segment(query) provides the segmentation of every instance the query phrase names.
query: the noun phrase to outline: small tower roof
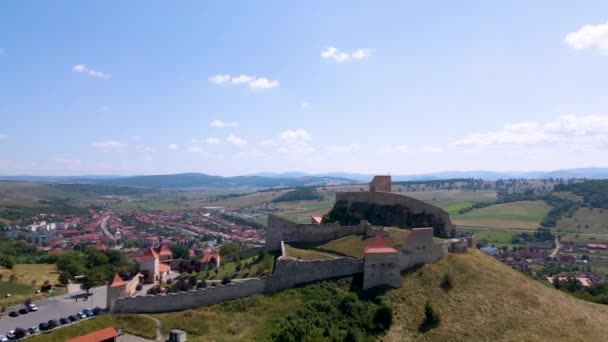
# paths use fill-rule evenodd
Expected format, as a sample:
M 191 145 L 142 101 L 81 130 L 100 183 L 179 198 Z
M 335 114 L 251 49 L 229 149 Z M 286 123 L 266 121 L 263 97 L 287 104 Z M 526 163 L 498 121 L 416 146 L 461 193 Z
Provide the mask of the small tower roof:
M 144 251 L 144 253 L 141 258 L 146 259 L 155 259 L 159 258 L 159 255 L 151 246 Z
M 162 243 L 159 247 L 158 253 L 162 256 L 168 255 L 172 256 L 172 252 L 171 251 L 166 243 Z
M 393 247 L 389 245 L 386 241 L 380 234 L 376 234 L 368 244 L 365 248 L 364 252 L 367 254 L 382 254 L 399 253 Z
M 117 287 L 125 285 L 127 283 L 118 275 L 120 274 L 116 273 L 115 274 L 113 278 L 110 282 L 108 286 L 111 287 Z

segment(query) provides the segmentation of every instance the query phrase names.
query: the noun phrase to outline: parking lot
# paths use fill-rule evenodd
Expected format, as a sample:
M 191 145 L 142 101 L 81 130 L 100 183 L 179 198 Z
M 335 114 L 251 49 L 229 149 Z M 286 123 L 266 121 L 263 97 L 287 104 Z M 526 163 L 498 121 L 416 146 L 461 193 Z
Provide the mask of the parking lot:
M 8 308 L 6 313 L 0 320 L 0 335 L 19 327 L 26 329 L 34 326 L 38 326 L 41 322 L 47 322 L 48 320 L 55 319 L 59 320 L 60 318 L 75 314 L 87 308 L 91 309 L 98 306 L 105 309 L 106 305 L 106 286 L 93 288 L 90 292 L 94 295 L 85 300 L 81 299 L 77 300 L 73 298 L 74 294 L 69 294 L 39 301 L 33 303 L 39 307 L 38 311 L 33 312 L 15 317 L 9 317 L 8 314 L 10 311 L 17 310 L 24 305 L 19 305 Z

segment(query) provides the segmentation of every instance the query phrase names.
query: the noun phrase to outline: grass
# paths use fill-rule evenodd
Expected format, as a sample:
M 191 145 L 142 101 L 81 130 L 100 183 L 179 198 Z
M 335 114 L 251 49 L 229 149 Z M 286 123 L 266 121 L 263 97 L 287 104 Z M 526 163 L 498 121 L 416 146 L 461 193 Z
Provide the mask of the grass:
M 8 306 L 23 302 L 29 298 L 36 300 L 45 297 L 60 295 L 66 292 L 66 287 L 53 287 L 52 293 L 38 294 L 35 293 L 47 279 L 52 285 L 58 285 L 58 273 L 54 264 L 16 264 L 12 270 L 0 266 L 0 274 L 2 274 L 2 281 L 0 281 L 0 306 Z M 15 282 L 9 282 L 11 275 L 15 275 Z M 11 294 L 11 297 L 6 297 L 7 292 Z
M 232 262 L 220 263 L 220 268 L 217 269 L 217 274 L 214 270 L 202 271 L 198 273 L 189 274 L 187 273 L 182 276 L 185 277 L 189 277 L 196 274 L 200 279 L 211 280 L 221 280 L 223 277 L 228 276 L 233 279 L 256 277 L 262 273 L 266 273 L 270 274 L 272 272 L 274 265 L 274 259 L 277 257 L 273 254 L 267 254 L 266 258 L 272 258 L 268 262 L 269 267 L 264 267 L 260 270 L 259 266 L 261 262 L 257 260 L 258 256 L 242 259 L 240 262 L 242 267 L 240 271 L 236 270 L 238 262 Z M 246 264 L 252 264 L 249 270 L 246 266 Z
M 506 203 L 494 205 L 479 209 L 460 215 L 456 215 L 452 217 L 452 222 L 457 225 L 484 227 L 525 229 L 534 230 L 539 226 L 540 222 L 550 208 L 544 201 L 520 201 L 518 202 Z
M 608 332 L 608 307 L 582 301 L 535 281 L 489 257 L 475 251 L 464 254 L 451 254 L 445 259 L 436 264 L 426 265 L 419 270 L 405 277 L 402 288 L 388 292 L 388 298 L 396 315 L 389 333 L 380 340 L 391 341 L 418 340 L 425 341 L 462 341 L 477 340 L 510 341 L 602 340 Z M 417 328 L 421 321 L 424 304 L 428 299 L 441 316 L 440 326 L 424 334 L 418 332 Z M 442 278 L 448 272 L 452 277 L 453 289 L 448 292 L 443 291 L 439 285 Z
M 312 260 L 333 259 L 339 256 L 337 255 L 312 249 L 303 249 L 297 248 L 288 244 L 285 244 L 285 251 L 287 256 L 303 260 Z
M 603 234 L 608 235 L 608 209 L 588 208 L 580 208 L 570 218 L 566 217 L 562 218 L 557 224 L 554 230 L 558 232 L 568 232 L 592 234 Z
M 131 314 L 111 315 L 100 315 L 98 317 L 65 327 L 53 330 L 48 333 L 43 333 L 26 339 L 29 342 L 62 342 L 68 339 L 93 332 L 108 327 L 122 328 L 127 333 L 150 339 L 155 339 L 156 335 L 156 326 L 153 320 L 140 315 Z
M 486 240 L 490 243 L 511 244 L 513 236 L 520 233 L 516 231 L 500 230 L 477 229 L 475 228 L 458 228 L 458 231 L 467 232 L 474 232 L 476 236 L 476 241 Z
M 608 333 L 608 307 L 582 301 L 535 281 L 489 257 L 477 251 L 472 251 L 466 254 L 451 254 L 445 259 L 435 264 L 428 264 L 403 276 L 403 288 L 386 291 L 386 296 L 393 309 L 394 317 L 392 326 L 386 334 L 376 338 L 385 341 L 601 341 Z M 228 302 L 218 305 L 180 312 L 153 315 L 163 322 L 163 334 L 176 327 L 187 331 L 189 341 L 266 341 L 279 320 L 289 313 L 306 304 L 306 293 L 314 284 L 303 287 L 290 289 L 271 295 L 260 295 Z M 441 323 L 435 328 L 426 333 L 418 333 L 418 327 L 422 321 L 424 305 L 428 299 L 440 315 Z M 448 272 L 452 279 L 452 288 L 448 293 L 439 286 Z M 336 294 L 342 294 L 350 288 L 342 286 L 345 281 L 334 281 Z
M 438 206 L 452 215 L 456 214 L 462 209 L 467 208 L 472 206 L 476 202 L 464 201 L 456 201 L 454 202 L 450 201 L 446 201 L 438 205 Z

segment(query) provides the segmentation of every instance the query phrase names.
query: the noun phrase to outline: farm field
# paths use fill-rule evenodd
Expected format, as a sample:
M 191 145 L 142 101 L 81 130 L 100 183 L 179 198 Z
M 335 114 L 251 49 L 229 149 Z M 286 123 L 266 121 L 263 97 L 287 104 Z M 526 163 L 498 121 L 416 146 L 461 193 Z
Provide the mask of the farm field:
M 29 298 L 34 300 L 50 296 L 64 294 L 66 291 L 65 287 L 55 287 L 58 283 L 58 273 L 54 265 L 50 264 L 16 264 L 12 270 L 0 267 L 0 274 L 2 274 L 2 280 L 0 280 L 0 305 L 5 306 L 23 302 Z M 53 286 L 53 291 L 49 294 L 37 294 L 35 293 L 47 279 Z M 12 275 L 16 276 L 14 280 L 10 281 Z M 12 296 L 6 297 L 7 292 Z
M 505 229 L 501 230 L 486 229 L 482 229 L 471 227 L 459 227 L 456 231 L 462 232 L 466 232 L 475 233 L 477 242 L 486 242 L 490 244 L 493 244 L 498 247 L 511 246 L 520 246 L 520 244 L 512 244 L 512 240 L 513 236 L 518 234 L 522 232 Z
M 571 218 L 564 217 L 559 221 L 553 231 L 560 232 L 586 233 L 589 234 L 604 234 L 608 235 L 608 209 L 588 208 L 579 208 Z
M 456 225 L 462 226 L 483 227 L 508 228 L 525 229 L 534 230 L 539 227 L 540 222 L 550 208 L 544 201 L 520 201 L 516 202 L 498 204 L 483 208 L 477 209 L 461 215 L 453 215 L 452 222 Z

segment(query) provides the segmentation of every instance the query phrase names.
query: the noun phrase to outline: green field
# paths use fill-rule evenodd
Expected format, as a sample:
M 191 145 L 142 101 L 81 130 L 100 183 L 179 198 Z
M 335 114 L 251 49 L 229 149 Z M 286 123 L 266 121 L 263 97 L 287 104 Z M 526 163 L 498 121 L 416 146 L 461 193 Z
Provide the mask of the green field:
M 461 215 L 453 215 L 452 220 L 454 224 L 462 226 L 483 227 L 506 228 L 525 229 L 534 230 L 539 227 L 540 222 L 550 208 L 544 201 L 521 201 L 509 203 L 498 204 L 475 210 Z
M 62 294 L 66 292 L 66 288 L 62 286 L 56 287 L 58 283 L 58 273 L 54 264 L 16 264 L 12 271 L 0 266 L 0 274 L 2 274 L 2 279 L 0 282 L 0 305 L 5 306 L 12 305 L 18 303 L 22 303 L 27 299 L 38 300 L 42 298 Z M 47 280 L 54 286 L 52 292 L 47 294 L 36 294 L 36 290 Z M 10 281 L 11 275 L 15 276 L 14 281 Z M 7 292 L 11 294 L 11 297 L 6 297 Z
M 333 259 L 340 256 L 337 255 L 313 249 L 309 249 L 299 248 L 292 246 L 288 244 L 285 244 L 285 248 L 286 256 L 303 260 L 314 260 Z
M 559 221 L 554 229 L 557 232 L 567 232 L 593 234 L 603 234 L 608 235 L 608 209 L 588 208 L 580 208 L 570 218 L 566 217 L 563 218 Z
M 238 262 L 235 261 L 231 262 L 220 262 L 220 268 L 212 270 L 207 270 L 196 273 L 187 273 L 181 276 L 187 278 L 195 274 L 199 279 L 212 280 L 220 280 L 226 276 L 230 277 L 232 279 L 255 277 L 259 276 L 263 274 L 268 274 L 272 273 L 276 256 L 273 254 L 266 254 L 265 259 L 259 260 L 258 256 L 242 259 Z M 241 269 L 237 271 L 237 266 L 240 262 Z
M 512 244 L 512 240 L 513 236 L 521 232 L 516 231 L 504 230 L 498 230 L 482 229 L 471 227 L 459 227 L 458 230 L 460 232 L 466 232 L 475 233 L 477 243 L 478 242 L 486 242 L 494 245 L 498 247 L 509 246 L 521 246 L 518 244 Z

